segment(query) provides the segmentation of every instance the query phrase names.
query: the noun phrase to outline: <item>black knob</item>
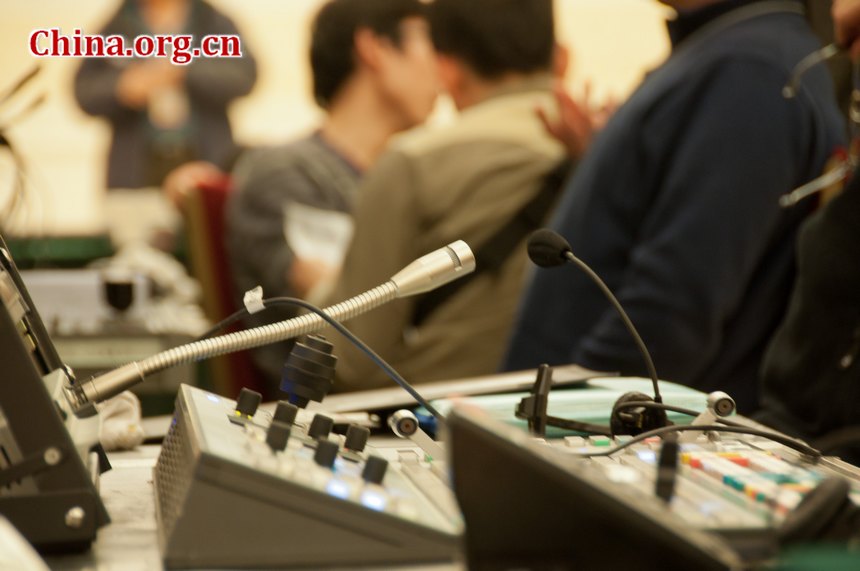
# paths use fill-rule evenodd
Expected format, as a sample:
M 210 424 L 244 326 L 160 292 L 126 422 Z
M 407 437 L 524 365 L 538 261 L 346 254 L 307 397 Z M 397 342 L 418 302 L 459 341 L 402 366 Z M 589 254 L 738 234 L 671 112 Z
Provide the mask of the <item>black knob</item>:
M 332 468 L 334 464 L 339 449 L 337 443 L 327 440 L 319 440 L 317 443 L 317 447 L 314 456 L 315 462 L 319 465 L 326 468 Z
M 274 414 L 274 420 L 290 425 L 294 424 L 298 411 L 298 407 L 286 401 L 278 401 Z
M 246 388 L 242 388 L 238 397 L 235 411 L 243 415 L 250 416 L 254 416 L 258 407 L 262 400 L 262 395 L 259 393 Z
M 344 448 L 355 452 L 359 452 L 363 451 L 367 443 L 370 433 L 370 429 L 356 425 L 350 425 L 347 430 L 345 438 Z
M 281 390 L 289 395 L 289 401 L 301 408 L 305 408 L 310 401 L 321 402 L 328 393 L 332 386 L 337 358 L 332 354 L 333 346 L 322 336 L 311 335 L 302 339 L 295 344 L 283 367 L 282 381 L 280 386 Z
M 388 466 L 388 461 L 383 458 L 375 456 L 370 456 L 366 462 L 362 474 L 362 478 L 368 483 L 377 484 L 381 484 L 385 476 Z
M 313 418 L 310 426 L 307 432 L 309 437 L 314 439 L 327 438 L 333 427 L 333 419 L 321 414 L 316 414 Z
M 267 432 L 266 442 L 273 452 L 282 451 L 286 449 L 291 431 L 291 426 L 285 423 L 276 420 L 271 423 Z

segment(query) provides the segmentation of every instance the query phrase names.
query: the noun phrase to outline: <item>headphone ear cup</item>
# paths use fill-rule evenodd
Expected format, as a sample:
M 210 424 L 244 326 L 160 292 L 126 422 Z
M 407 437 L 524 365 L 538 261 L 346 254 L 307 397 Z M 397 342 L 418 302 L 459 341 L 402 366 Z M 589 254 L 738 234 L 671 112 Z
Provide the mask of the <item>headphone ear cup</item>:
M 834 540 L 847 539 L 857 534 L 856 519 L 860 511 L 849 498 L 850 484 L 845 478 L 832 477 L 821 481 L 816 488 L 809 492 L 795 509 L 786 518 L 778 532 L 780 544 L 785 545 L 817 541 L 823 539 Z
M 614 405 L 610 418 L 610 428 L 613 435 L 637 435 L 654 429 L 663 427 L 669 424 L 665 410 L 658 408 L 647 408 L 637 409 L 632 407 L 628 408 L 620 406 L 629 402 L 654 402 L 653 398 L 641 392 L 627 392 L 617 399 Z

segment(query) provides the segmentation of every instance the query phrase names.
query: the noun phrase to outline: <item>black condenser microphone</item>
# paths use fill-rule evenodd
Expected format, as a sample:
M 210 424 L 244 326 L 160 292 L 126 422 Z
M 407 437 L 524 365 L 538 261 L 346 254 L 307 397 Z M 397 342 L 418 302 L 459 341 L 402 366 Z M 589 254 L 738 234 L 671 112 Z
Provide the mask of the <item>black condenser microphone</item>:
M 630 319 L 612 292 L 600 277 L 584 262 L 575 256 L 567 240 L 556 232 L 546 229 L 540 229 L 531 234 L 527 246 L 529 257 L 537 265 L 544 268 L 559 266 L 571 262 L 580 267 L 601 290 L 619 314 L 637 346 L 645 363 L 652 382 L 654 394 L 654 402 L 662 404 L 662 398 L 659 391 L 658 380 L 653 361 L 645 345 Z M 633 419 L 629 408 L 623 405 L 627 402 L 637 402 L 649 397 L 640 393 L 628 393 L 619 398 L 612 415 L 613 434 L 627 433 L 616 429 L 616 424 L 624 424 Z M 663 427 L 666 423 L 665 411 L 649 410 L 638 410 L 636 424 L 642 424 L 644 416 L 660 416 L 652 420 Z M 652 421 L 645 419 L 645 424 L 651 425 Z
M 546 229 L 539 229 L 532 233 L 528 241 L 527 248 L 529 257 L 538 267 L 547 268 L 563 265 L 568 261 L 565 253 L 571 253 L 571 248 L 568 242 L 559 234 L 553 231 Z

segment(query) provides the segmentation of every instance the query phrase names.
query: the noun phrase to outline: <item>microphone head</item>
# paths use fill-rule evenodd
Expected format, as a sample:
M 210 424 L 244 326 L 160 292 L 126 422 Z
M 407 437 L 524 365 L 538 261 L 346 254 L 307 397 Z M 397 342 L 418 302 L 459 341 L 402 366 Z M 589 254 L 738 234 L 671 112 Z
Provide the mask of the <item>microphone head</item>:
M 468 245 L 463 240 L 458 240 L 444 247 L 425 255 L 409 264 L 390 279 L 396 286 L 396 297 L 400 298 L 430 291 L 472 272 L 475 270 L 475 257 Z
M 548 229 L 539 229 L 531 234 L 528 241 L 527 247 L 529 258 L 538 266 L 546 268 L 553 267 L 565 264 L 567 260 L 565 253 L 572 251 L 569 243 L 558 233 Z

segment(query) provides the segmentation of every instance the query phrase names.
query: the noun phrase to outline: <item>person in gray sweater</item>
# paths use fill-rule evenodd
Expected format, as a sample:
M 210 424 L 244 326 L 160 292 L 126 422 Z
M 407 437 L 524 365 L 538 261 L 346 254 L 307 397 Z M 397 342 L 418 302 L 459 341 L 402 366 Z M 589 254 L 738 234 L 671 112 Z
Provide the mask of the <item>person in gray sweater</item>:
M 303 233 L 310 242 L 330 232 L 333 220 L 348 228 L 341 241 L 348 242 L 353 204 L 362 174 L 372 166 L 392 136 L 424 121 L 433 109 L 437 93 L 434 52 L 422 3 L 417 0 L 333 0 L 322 7 L 313 24 L 310 54 L 315 101 L 327 113 L 319 128 L 310 135 L 284 145 L 247 151 L 239 160 L 233 172 L 235 188 L 227 207 L 227 243 L 236 290 L 242 292 L 262 284 L 265 296 L 306 296 L 317 284 L 339 271 L 339 261 L 330 257 L 326 259 L 287 240 Z M 280 381 L 281 371 L 292 343 L 284 342 L 257 349 L 253 359 L 274 392 Z M 256 326 L 291 317 L 293 312 L 274 308 L 250 319 L 246 325 Z M 297 221 L 301 222 L 302 232 L 297 232 Z

